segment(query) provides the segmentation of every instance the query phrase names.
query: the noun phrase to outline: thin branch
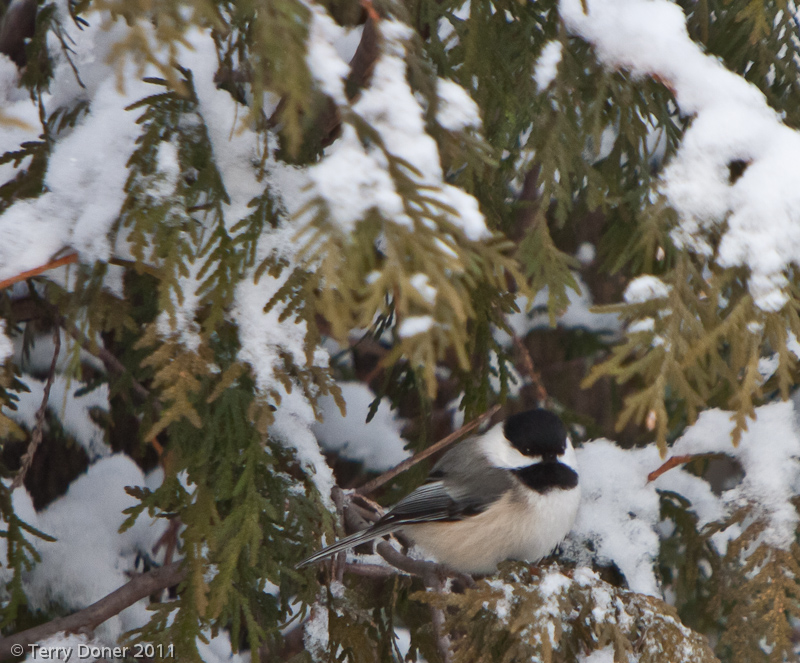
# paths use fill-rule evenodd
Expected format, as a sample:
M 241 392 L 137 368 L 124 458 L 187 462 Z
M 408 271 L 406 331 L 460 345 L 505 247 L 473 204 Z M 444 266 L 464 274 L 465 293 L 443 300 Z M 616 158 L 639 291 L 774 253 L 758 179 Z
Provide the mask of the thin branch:
M 54 381 L 57 362 L 60 350 L 60 327 L 54 326 L 54 351 L 47 379 L 44 387 L 42 401 L 35 415 L 35 422 L 28 447 L 21 459 L 21 466 L 11 485 L 12 491 L 22 484 L 32 464 L 35 453 L 43 438 L 45 419 L 50 392 Z
M 40 642 L 60 632 L 70 633 L 91 631 L 104 622 L 140 600 L 166 588 L 179 584 L 186 578 L 183 562 L 179 561 L 137 576 L 127 583 L 102 599 L 82 610 L 65 617 L 59 618 L 8 637 L 0 639 L 0 661 L 12 658 L 11 647 L 16 644 L 25 647 L 29 644 Z
M 658 468 L 648 474 L 647 478 L 650 483 L 666 472 L 676 467 L 700 458 L 709 457 L 717 454 L 707 454 L 692 454 L 675 456 L 671 457 Z
M 495 405 L 484 413 L 433 445 L 397 465 L 383 474 L 371 480 L 356 490 L 356 494 L 363 495 L 371 493 L 401 473 L 432 455 L 446 448 L 463 436 L 476 428 L 482 423 L 493 416 L 500 409 L 500 405 Z
M 107 349 L 99 344 L 94 343 L 89 339 L 73 324 L 68 321 L 56 312 L 57 323 L 85 350 L 102 361 L 108 372 L 118 376 L 127 374 L 129 373 L 125 367 L 117 357 Z M 150 397 L 150 391 L 139 382 L 131 375 L 130 377 L 132 389 L 145 401 Z M 161 405 L 157 400 L 153 400 L 153 406 L 157 413 L 160 413 Z
M 531 356 L 528 349 L 516 333 L 512 334 L 513 342 L 522 359 L 522 364 L 536 391 L 536 398 L 540 406 L 545 404 L 548 398 L 547 392 L 542 382 L 541 375 L 536 370 Z
M 0 281 L 0 290 L 4 289 L 14 284 L 64 265 L 74 263 L 78 261 L 78 254 L 74 253 L 49 262 L 41 266 L 21 273 L 13 277 Z

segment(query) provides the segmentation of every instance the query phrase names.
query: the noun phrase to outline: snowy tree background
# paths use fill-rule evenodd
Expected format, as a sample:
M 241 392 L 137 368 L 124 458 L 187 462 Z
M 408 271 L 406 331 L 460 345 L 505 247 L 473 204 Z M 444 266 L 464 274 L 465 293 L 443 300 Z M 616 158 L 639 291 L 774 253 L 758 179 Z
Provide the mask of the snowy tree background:
M 109 647 L 124 644 L 154 660 L 381 661 L 775 662 L 797 660 L 800 644 L 798 360 L 800 356 L 800 24 L 793 3 L 752 0 L 568 0 L 471 2 L 440 0 L 169 0 L 5 0 L 0 21 L 0 513 L 0 659 L 22 642 L 25 660 L 45 660 L 28 645 Z M 537 567 L 509 562 L 487 579 L 447 574 L 397 541 L 298 572 L 296 563 L 415 487 L 430 467 L 429 459 L 369 490 L 364 484 L 488 411 L 494 419 L 539 404 L 563 417 L 578 448 L 583 501 L 576 525 L 558 554 Z

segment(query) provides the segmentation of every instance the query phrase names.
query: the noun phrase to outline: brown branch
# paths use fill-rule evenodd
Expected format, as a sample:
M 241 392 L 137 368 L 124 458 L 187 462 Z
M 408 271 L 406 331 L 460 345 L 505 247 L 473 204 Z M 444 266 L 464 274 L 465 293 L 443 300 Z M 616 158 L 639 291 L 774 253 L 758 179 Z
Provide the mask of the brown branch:
M 716 454 L 691 454 L 687 455 L 672 456 L 658 468 L 648 474 L 647 478 L 650 483 L 666 472 L 680 465 L 682 465 L 696 459 L 711 456 Z
M 28 447 L 21 459 L 21 466 L 13 480 L 11 486 L 12 491 L 22 484 L 32 464 L 35 453 L 43 438 L 45 418 L 50 392 L 54 381 L 57 362 L 60 349 L 60 327 L 54 326 L 54 351 L 47 379 L 44 387 L 42 401 L 35 415 L 35 421 Z
M 448 447 L 464 435 L 472 431 L 485 421 L 490 418 L 500 409 L 500 405 L 495 405 L 487 411 L 441 440 L 424 450 L 407 459 L 381 475 L 371 480 L 356 490 L 357 494 L 363 495 L 371 493 L 401 473 L 432 455 Z
M 523 366 L 526 373 L 530 379 L 536 392 L 536 398 L 538 406 L 544 406 L 548 398 L 547 392 L 542 382 L 540 373 L 536 370 L 530 353 L 524 343 L 515 332 L 512 335 L 513 342 L 517 350 L 521 357 Z
M 0 281 L 0 290 L 10 286 L 16 283 L 41 274 L 52 269 L 69 264 L 74 263 L 78 261 L 78 254 L 74 253 L 49 262 L 41 266 L 21 273 L 13 277 Z
M 58 324 L 85 350 L 102 361 L 108 372 L 120 376 L 129 372 L 117 357 L 106 348 L 101 345 L 94 343 L 89 339 L 75 326 L 58 313 L 54 308 Z M 150 391 L 146 388 L 131 375 L 130 377 L 132 389 L 145 401 L 150 397 Z M 153 406 L 158 415 L 162 405 L 154 399 Z
M 65 617 L 59 618 L 16 634 L 0 639 L 0 661 L 12 658 L 11 647 L 16 644 L 25 647 L 29 644 L 40 642 L 60 632 L 73 633 L 91 631 L 104 622 L 140 600 L 166 588 L 179 584 L 187 577 L 182 562 L 179 561 L 139 575 L 115 591 L 84 609 Z

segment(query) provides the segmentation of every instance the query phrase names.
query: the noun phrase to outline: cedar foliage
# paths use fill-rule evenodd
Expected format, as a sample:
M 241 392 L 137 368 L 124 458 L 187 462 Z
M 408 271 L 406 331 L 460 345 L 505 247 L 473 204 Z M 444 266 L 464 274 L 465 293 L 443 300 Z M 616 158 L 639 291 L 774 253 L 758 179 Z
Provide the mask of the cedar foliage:
M 657 191 L 658 177 L 691 119 L 678 115 L 670 90 L 658 82 L 603 68 L 588 45 L 566 31 L 553 0 L 473 2 L 467 19 L 458 0 L 377 0 L 364 6 L 354 0 L 182 0 L 85 0 L 61 5 L 41 2 L 20 81 L 38 107 L 42 133 L 0 156 L 17 173 L 0 187 L 0 212 L 45 193 L 48 164 L 55 146 L 92 115 L 89 101 L 49 107 L 54 58 L 71 58 L 66 27 L 100 19 L 128 26 L 111 53 L 122 85 L 128 61 L 159 71 L 148 80 L 153 92 L 130 106 L 141 131 L 127 164 L 124 202 L 108 235 L 111 257 L 80 261 L 67 280 L 44 275 L 30 281 L 26 297 L 0 293 L 4 332 L 16 335 L 59 324 L 75 337 L 67 370 L 77 389 L 109 382 L 113 406 L 109 432 L 135 420 L 131 455 L 143 459 L 151 445 L 163 448 L 164 481 L 157 489 L 131 488 L 138 505 L 127 512 L 126 528 L 144 513 L 182 523 L 181 550 L 188 573 L 174 600 L 152 603 L 153 617 L 128 639 L 174 646 L 180 661 L 200 661 L 197 640 L 227 630 L 232 644 L 273 661 L 288 658 L 282 628 L 309 616 L 304 649 L 291 660 L 398 660 L 395 626 L 410 628 L 412 650 L 431 662 L 441 660 L 429 608 L 442 609 L 455 661 L 568 660 L 610 646 L 617 661 L 780 661 L 793 659 L 793 625 L 800 617 L 798 547 L 774 548 L 759 537 L 765 525 L 752 505 L 744 505 L 731 521 L 699 527 L 686 499 L 663 495 L 663 518 L 676 526 L 662 544 L 661 576 L 675 597 L 675 607 L 579 571 L 575 578 L 552 567 L 539 574 L 513 563 L 461 593 L 426 591 L 420 579 L 402 575 L 372 581 L 346 574 L 343 585 L 315 569 L 293 568 L 338 527 L 327 495 L 319 495 L 312 469 L 275 421 L 280 408 L 301 397 L 314 409 L 349 369 L 318 358 L 317 345 L 327 335 L 347 345 L 355 329 L 388 343 L 379 357 L 383 393 L 408 410 L 426 416 L 455 394 L 469 418 L 508 396 L 514 360 L 492 333 L 518 305 L 516 296 L 547 292 L 546 311 L 553 326 L 578 287 L 572 241 L 591 214 L 600 219 L 598 280 L 625 282 L 641 274 L 655 274 L 667 287 L 665 297 L 610 306 L 632 328 L 616 346 L 600 340 L 580 357 L 596 362 L 586 385 L 614 379 L 625 389 L 603 405 L 617 416 L 618 432 L 650 420 L 662 451 L 701 410 L 718 405 L 735 413 L 734 443 L 761 402 L 789 395 L 797 380 L 797 359 L 787 344 L 800 333 L 797 273 L 786 274 L 789 302 L 775 313 L 754 306 L 743 269 L 721 269 L 715 260 L 720 231 L 707 231 L 705 253 L 674 244 L 675 213 Z M 361 93 L 370 89 L 369 70 L 347 80 L 346 100 L 329 98 L 305 63 L 312 17 L 321 8 L 346 28 L 363 24 L 374 11 L 375 50 L 403 59 L 407 83 L 424 110 L 424 129 L 437 146 L 445 179 L 433 183 L 391 149 L 358 108 Z M 692 38 L 760 89 L 792 128 L 800 126 L 799 47 L 791 5 L 768 0 L 706 0 L 682 5 Z M 403 204 L 404 224 L 370 208 L 348 233 L 323 195 L 313 197 L 291 218 L 271 175 L 277 164 L 310 169 L 325 161 L 324 147 L 346 138 L 381 157 Z M 262 187 L 241 218 L 230 219 L 231 192 L 198 99 L 196 74 L 183 50 L 193 29 L 211 30 L 220 63 L 213 82 L 237 103 L 238 120 L 253 136 L 251 169 Z M 48 537 L 15 516 L 7 483 L 0 484 L 0 516 L 10 578 L 4 590 L 0 627 L 6 635 L 53 616 L 27 610 L 22 576 L 39 558 L 32 541 Z M 242 353 L 244 331 L 233 314 L 242 284 L 260 288 L 258 305 L 279 324 L 302 330 L 302 349 L 275 344 L 271 382 Z M 437 76 L 459 83 L 479 106 L 483 127 L 450 131 L 438 122 Z M 0 435 L 9 450 L 13 438 L 30 438 L 12 416 L 24 369 L 9 359 L 0 372 Z M 456 211 L 434 193 L 449 184 L 476 197 L 493 236 L 476 240 L 459 225 Z M 556 78 L 542 91 L 531 75 L 545 44 L 555 41 L 563 48 Z M 80 359 L 80 347 L 112 350 L 123 368 L 94 375 Z M 710 541 L 714 533 L 737 525 L 742 532 L 721 555 Z M 403 321 L 427 315 L 435 323 L 419 334 L 401 335 Z M 776 356 L 779 368 L 765 384 L 758 378 L 759 359 Z M 380 34 L 390 20 L 412 26 L 407 39 Z M 394 483 L 386 501 L 419 479 L 416 471 Z M 432 301 L 413 282 L 421 273 L 437 291 Z M 111 268 L 122 270 L 122 291 L 107 288 Z M 159 170 L 164 150 L 175 156 L 176 173 Z M 586 423 L 587 413 L 561 408 L 566 419 Z M 4 454 L 2 476 L 11 477 L 18 466 Z M 426 447 L 432 434 L 427 428 L 411 446 Z M 449 385 L 435 370 L 450 369 Z

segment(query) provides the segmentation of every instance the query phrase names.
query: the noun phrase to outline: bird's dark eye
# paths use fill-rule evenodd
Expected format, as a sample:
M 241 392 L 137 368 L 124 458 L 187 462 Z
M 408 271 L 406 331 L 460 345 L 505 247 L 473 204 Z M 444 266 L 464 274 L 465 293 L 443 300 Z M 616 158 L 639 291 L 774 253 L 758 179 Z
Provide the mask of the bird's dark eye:
M 552 453 L 545 453 L 547 454 L 543 454 L 543 461 L 546 462 L 555 462 L 557 457 L 556 454 Z

